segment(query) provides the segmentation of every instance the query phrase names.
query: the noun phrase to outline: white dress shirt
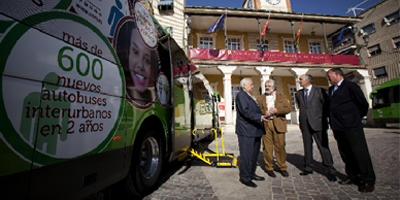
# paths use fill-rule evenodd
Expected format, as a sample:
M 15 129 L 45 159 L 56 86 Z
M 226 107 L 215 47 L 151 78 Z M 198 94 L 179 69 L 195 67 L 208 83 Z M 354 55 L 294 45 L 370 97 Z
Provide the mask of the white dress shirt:
M 308 85 L 310 86 L 303 88 L 306 89 L 307 89 L 307 93 L 306 96 L 308 97 L 312 88 L 312 85 Z

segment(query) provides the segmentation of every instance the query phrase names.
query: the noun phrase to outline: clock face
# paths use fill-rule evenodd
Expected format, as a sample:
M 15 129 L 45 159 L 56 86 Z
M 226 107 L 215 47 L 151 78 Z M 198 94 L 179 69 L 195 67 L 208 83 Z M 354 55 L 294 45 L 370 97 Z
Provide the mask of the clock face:
M 275 5 L 279 4 L 281 0 L 265 0 L 270 4 Z

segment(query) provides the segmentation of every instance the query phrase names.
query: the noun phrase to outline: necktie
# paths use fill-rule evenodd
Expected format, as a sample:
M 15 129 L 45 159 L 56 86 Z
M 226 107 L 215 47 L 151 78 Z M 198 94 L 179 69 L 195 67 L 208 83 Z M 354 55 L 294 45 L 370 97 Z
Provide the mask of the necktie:
M 308 93 L 308 89 L 304 89 L 304 101 L 307 102 Z
M 332 96 L 338 88 L 338 87 L 339 86 L 335 85 L 332 91 Z

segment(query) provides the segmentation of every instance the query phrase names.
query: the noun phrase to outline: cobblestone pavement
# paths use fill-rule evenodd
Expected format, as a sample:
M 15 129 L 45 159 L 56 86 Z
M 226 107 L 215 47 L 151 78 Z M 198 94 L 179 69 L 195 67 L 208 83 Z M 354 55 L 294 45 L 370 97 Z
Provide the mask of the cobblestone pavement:
M 299 176 L 303 161 L 303 148 L 301 134 L 296 125 L 290 125 L 286 140 L 286 144 L 289 177 L 285 178 L 278 173 L 276 178 L 269 178 L 259 166 L 257 169 L 257 174 L 266 177 L 265 181 L 256 182 L 258 188 L 250 188 L 243 185 L 239 182 L 238 169 L 232 168 L 216 168 L 203 165 L 199 161 L 192 162 L 192 166 L 183 166 L 177 170 L 161 185 L 159 189 L 144 198 L 145 200 L 156 199 L 212 199 L 229 200 L 236 199 L 240 200 L 245 199 L 249 200 L 256 199 L 288 199 L 332 199 L 336 200 L 351 199 L 400 199 L 400 129 L 365 129 L 367 140 L 377 179 L 374 192 L 365 194 L 358 192 L 356 185 L 340 185 L 336 182 L 329 182 L 325 176 L 321 167 L 321 158 L 314 143 L 314 173 L 307 176 Z M 344 172 L 344 165 L 339 155 L 335 140 L 329 132 L 330 146 L 335 164 L 334 165 L 338 172 L 339 178 Z M 238 156 L 237 138 L 234 133 L 225 133 L 225 140 L 227 152 L 231 152 Z M 209 144 L 211 150 L 214 144 Z

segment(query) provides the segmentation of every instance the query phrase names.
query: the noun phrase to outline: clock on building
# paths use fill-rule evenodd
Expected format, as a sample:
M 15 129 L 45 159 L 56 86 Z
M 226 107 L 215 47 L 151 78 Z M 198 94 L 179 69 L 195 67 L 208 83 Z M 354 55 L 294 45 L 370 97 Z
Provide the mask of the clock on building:
M 281 0 L 265 0 L 268 1 L 266 2 L 270 4 L 275 5 L 279 4 Z

